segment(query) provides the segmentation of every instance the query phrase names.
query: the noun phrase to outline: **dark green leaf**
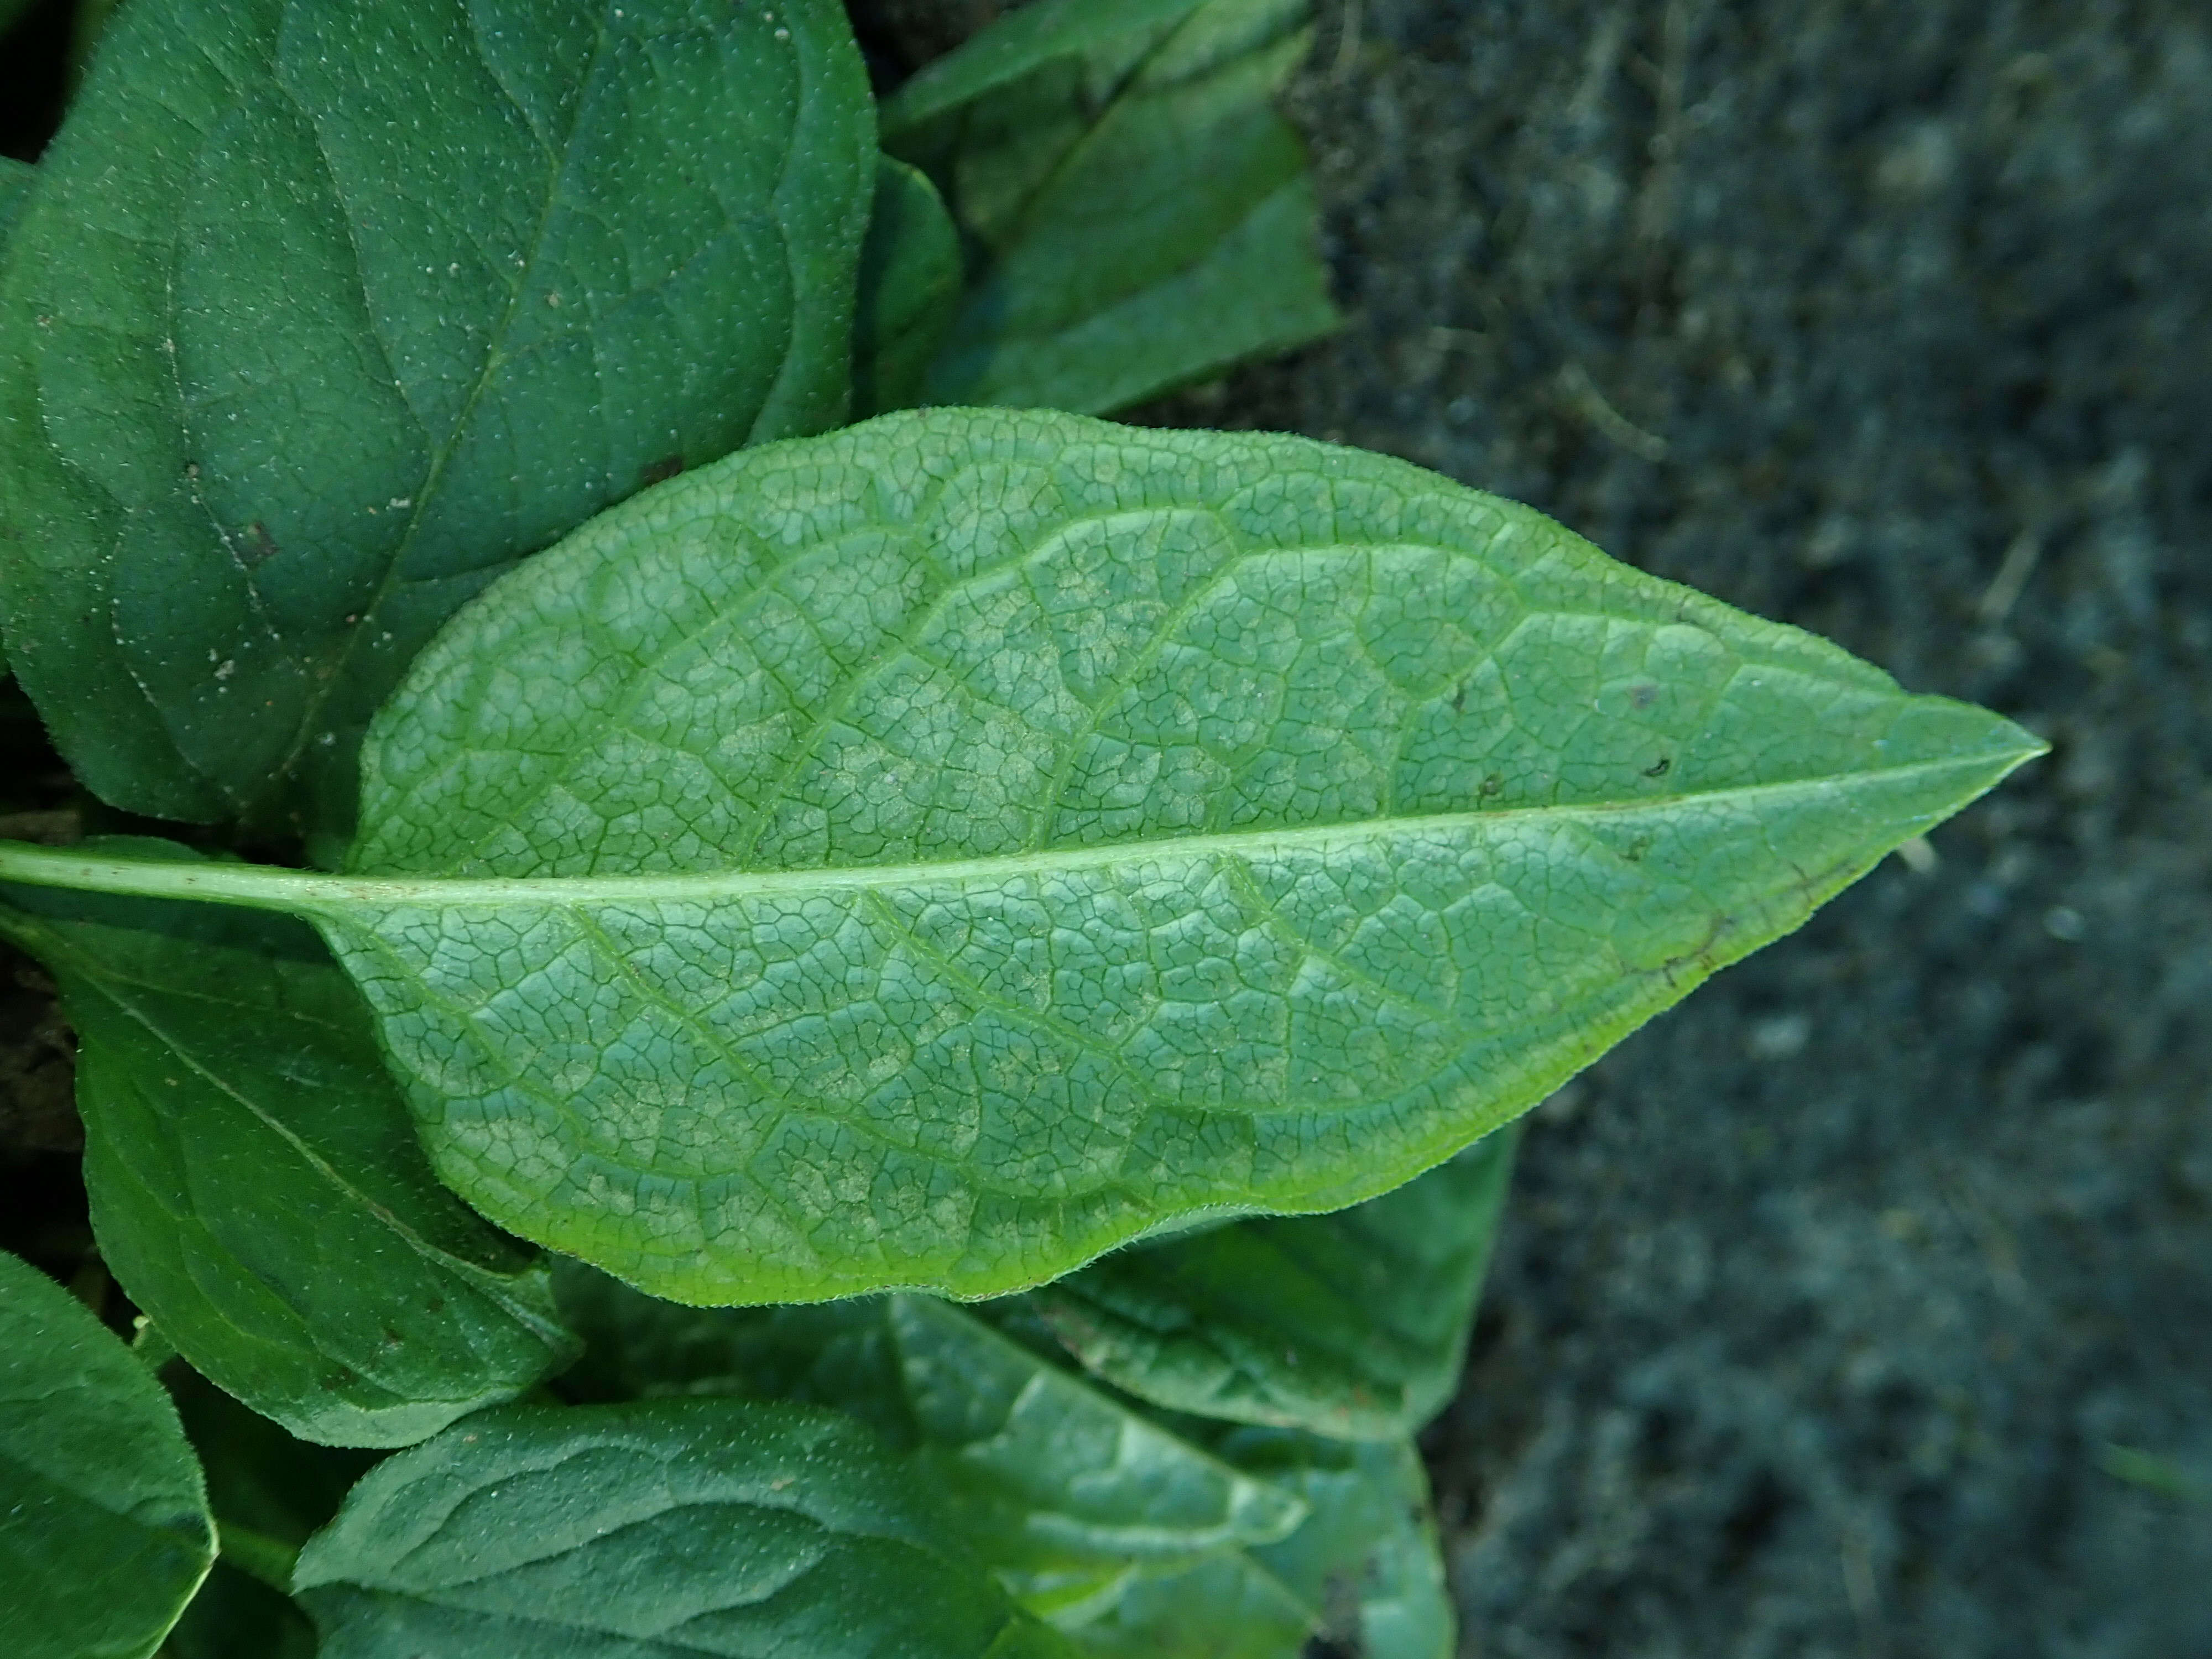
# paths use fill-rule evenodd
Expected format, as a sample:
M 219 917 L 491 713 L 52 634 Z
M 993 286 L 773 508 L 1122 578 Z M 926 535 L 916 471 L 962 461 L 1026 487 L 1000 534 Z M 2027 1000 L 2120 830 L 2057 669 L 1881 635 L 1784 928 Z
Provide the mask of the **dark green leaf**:
M 1347 1443 L 1291 1431 L 1239 1429 L 1213 1442 L 1217 1455 L 1305 1499 L 1312 1518 L 1285 1540 L 1249 1551 L 1234 1577 L 1219 1562 L 1203 1564 L 1185 1578 L 1153 1580 L 1126 1600 L 1112 1628 L 1128 1659 L 1224 1659 L 1245 1652 L 1258 1659 L 1274 1651 L 1246 1640 L 1235 1609 L 1279 1594 L 1307 1610 L 1316 1631 L 1338 1650 L 1367 1659 L 1449 1659 L 1455 1650 L 1455 1623 L 1420 1461 L 1408 1441 Z
M 38 175 L 34 167 L 9 157 L 0 156 L 0 268 L 3 268 L 8 242 L 16 220 L 27 199 L 27 191 Z
M 1138 1658 L 1290 1659 L 1315 1631 L 1358 1633 L 1362 1585 L 1371 1583 L 1378 1629 L 1395 1602 L 1449 1634 L 1418 1466 L 1404 1443 L 1357 1448 L 1273 1432 L 1251 1434 L 1150 1416 L 994 1328 L 982 1315 L 1021 1326 L 1019 1304 L 968 1310 L 926 1297 L 896 1297 L 787 1310 L 694 1310 L 653 1300 L 586 1270 L 562 1270 L 562 1304 L 587 1337 L 587 1358 L 567 1382 L 602 1398 L 720 1394 L 832 1405 L 870 1424 L 946 1497 L 957 1534 L 1022 1601 L 1094 1650 Z
M 221 1559 L 169 1636 L 161 1659 L 316 1659 L 318 1646 L 313 1627 L 304 1613 L 286 1596 Z
M 558 1653 L 564 1659 L 675 1659 L 679 1656 L 809 1659 L 1051 1659 L 1069 1652 L 1061 1638 L 1021 1612 L 947 1543 L 941 1518 L 905 1465 L 847 1419 L 800 1407 L 704 1400 L 556 1409 L 507 1407 L 481 1414 L 374 1469 L 301 1557 L 295 1589 L 322 1631 L 324 1659 L 502 1659 Z
M 335 1515 L 348 1492 L 379 1458 L 372 1452 L 302 1442 L 269 1419 L 248 1408 L 189 1367 L 179 1364 L 165 1368 L 162 1374 L 187 1436 L 204 1470 L 210 1507 L 222 1528 L 258 1535 L 294 1551 Z
M 1543 517 L 1397 462 L 1291 438 L 1129 429 L 1054 414 L 939 410 L 740 456 L 612 513 L 486 595 L 428 651 L 371 738 L 355 874 L 167 866 L 0 848 L 0 877 L 286 908 L 315 919 L 374 1006 L 440 1175 L 501 1224 L 687 1301 L 795 1301 L 918 1285 L 975 1297 L 1041 1284 L 1121 1243 L 1200 1218 L 1337 1209 L 1389 1190 L 1516 1116 L 1620 1037 L 1766 941 L 2044 747 L 2007 720 L 1897 685 L 1838 649 L 1623 568 Z
M 210 1568 L 215 1545 L 200 1472 L 171 1405 L 150 1374 L 69 1293 L 14 1256 L 0 1253 L 0 1650 L 13 1659 L 142 1659 L 157 1647 Z
M 77 1076 L 93 1222 L 106 1262 L 133 1299 L 198 1370 L 306 1439 L 384 1447 L 422 1439 L 468 1411 L 517 1395 L 568 1352 L 542 1268 L 438 1184 L 416 1141 L 403 1101 L 380 1060 L 366 1007 L 312 931 L 286 919 L 233 910 L 9 889 L 0 933 L 48 965 L 82 1042 Z M 185 849 L 141 841 L 110 848 L 190 860 Z
M 985 258 L 927 381 L 929 402 L 1042 406 L 1102 413 L 1252 356 L 1302 343 L 1337 326 L 1316 251 L 1316 208 L 1303 145 L 1271 101 L 1308 46 L 1306 0 L 1052 0 L 1017 12 L 917 76 L 885 106 L 885 143 L 930 171 Z
M 347 1492 L 375 1460 L 368 1454 L 302 1443 L 181 1364 L 163 1370 L 188 1437 L 205 1470 L 210 1506 L 217 1518 L 222 1552 L 215 1568 L 169 1638 L 167 1650 L 176 1659 L 312 1659 L 317 1648 L 313 1625 L 278 1585 L 289 1585 L 291 1557 L 312 1533 L 335 1515 Z M 234 1553 L 257 1543 L 277 1572 L 275 1583 L 237 1565 Z
M 859 417 L 914 405 L 921 400 L 926 370 L 951 322 L 959 298 L 963 266 L 958 236 L 933 185 L 921 172 L 886 155 L 879 160 L 873 210 L 860 262 L 854 332 L 854 413 Z
M 1195 1557 L 1285 1537 L 1304 1519 L 1304 1506 L 1274 1486 L 1251 1480 L 1002 1334 L 972 1314 L 931 1298 L 895 1296 L 800 1309 L 698 1310 L 654 1301 L 595 1274 L 565 1274 L 562 1298 L 588 1340 L 583 1382 L 604 1396 L 719 1393 L 834 1406 L 860 1419 L 915 1460 L 928 1486 L 944 1495 L 963 1540 L 1026 1605 L 1069 1627 L 1086 1622 L 1134 1577 L 1180 1567 Z
M 301 808 L 325 828 L 348 814 L 357 731 L 437 623 L 499 571 L 639 486 L 750 441 L 822 428 L 845 407 L 854 276 L 874 174 L 872 124 L 859 58 L 836 0 L 781 0 L 773 8 L 710 0 L 137 0 L 116 16 L 20 228 L 0 295 L 0 553 L 10 656 L 81 778 L 108 800 L 145 812 L 201 820 Z
M 1084 1366 L 1127 1392 L 1173 1409 L 1244 1422 L 1286 1425 L 1340 1437 L 1395 1440 L 1413 1432 L 1448 1401 L 1456 1383 L 1476 1301 L 1504 1205 L 1516 1130 L 1506 1128 L 1394 1192 L 1328 1216 L 1252 1218 L 1182 1238 L 1121 1250 L 1034 1294 L 1040 1312 Z

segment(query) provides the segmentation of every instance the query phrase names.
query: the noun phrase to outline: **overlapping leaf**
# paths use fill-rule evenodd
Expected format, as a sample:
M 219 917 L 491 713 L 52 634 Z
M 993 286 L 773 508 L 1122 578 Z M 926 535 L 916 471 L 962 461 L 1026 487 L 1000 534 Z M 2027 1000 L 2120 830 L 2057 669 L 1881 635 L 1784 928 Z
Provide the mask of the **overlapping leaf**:
M 1212 1215 L 1328 1211 L 1387 1191 L 1515 1117 L 1600 1052 L 2041 750 L 2038 740 L 1984 710 L 1918 696 L 1835 648 L 1623 568 L 1541 516 L 1393 461 L 1292 439 L 1131 430 L 1066 416 L 944 410 L 744 454 L 612 512 L 484 597 L 425 653 L 367 749 L 362 836 L 350 875 L 132 866 L 0 850 L 0 876 L 288 908 L 314 919 L 372 1003 L 441 1176 L 495 1221 L 667 1295 L 695 1301 L 801 1301 L 907 1285 L 980 1296 L 1044 1282 L 1131 1238 Z
M 830 1405 L 867 1424 L 947 1500 L 947 1524 L 1018 1598 L 1095 1653 L 1137 1659 L 1294 1659 L 1312 1634 L 1356 1637 L 1370 1601 L 1378 1632 L 1394 1620 L 1439 1637 L 1432 1645 L 1376 1645 L 1373 1659 L 1432 1659 L 1449 1650 L 1450 1620 L 1426 1527 L 1425 1488 L 1407 1443 L 1355 1449 L 1304 1436 L 1246 1435 L 1191 1419 L 1160 1420 L 994 1328 L 986 1312 L 1021 1329 L 1026 1318 L 1019 1304 L 970 1311 L 925 1297 L 899 1297 L 775 1310 L 691 1310 L 653 1300 L 580 1271 L 563 1277 L 562 1303 L 587 1339 L 586 1360 L 562 1386 L 594 1399 L 715 1395 Z
M 81 1043 L 77 1074 L 92 1218 L 106 1263 L 194 1367 L 305 1438 L 382 1447 L 421 1440 L 465 1413 L 514 1395 L 567 1356 L 569 1347 L 532 1255 L 489 1228 L 436 1182 L 416 1140 L 404 1104 L 379 1056 L 367 1009 L 312 931 L 286 919 L 230 910 L 13 889 L 0 897 L 0 935 L 40 957 L 56 976 Z M 184 848 L 129 842 L 107 849 L 191 860 Z
M 163 816 L 209 820 L 260 811 L 330 831 L 349 813 L 357 732 L 431 629 L 495 574 L 642 483 L 755 441 L 822 428 L 845 407 L 854 275 L 875 167 L 871 107 L 856 52 L 836 0 L 781 0 L 774 8 L 688 0 L 380 0 L 333 8 L 304 0 L 141 0 L 117 15 L 16 234 L 0 294 L 0 583 L 11 659 L 82 780 L 112 803 Z
M 794 1407 L 703 1400 L 560 1409 L 506 1407 L 479 1415 L 374 1469 L 300 1557 L 295 1586 L 322 1632 L 322 1659 L 495 1659 L 556 1651 L 568 1659 L 623 1659 L 646 1654 L 740 1659 L 804 1654 L 810 1659 L 1055 1659 L 1073 1652 L 1054 1632 L 1019 1611 L 947 1538 L 941 1519 L 910 1471 L 847 1418 Z
M 854 331 L 854 413 L 856 418 L 911 406 L 922 400 L 927 370 L 955 315 L 960 295 L 963 266 L 958 235 L 933 185 L 918 170 L 887 156 L 880 159 L 872 212 L 860 263 Z
M 1175 1410 L 1361 1438 L 1395 1439 L 1414 1432 L 1448 1401 L 1456 1383 L 1480 1285 L 1504 1205 L 1516 1131 L 1508 1127 L 1394 1192 L 1327 1216 L 1252 1218 L 1182 1239 L 1120 1251 L 1035 1293 L 1034 1301 L 1059 1338 L 1086 1368 L 1128 1392 Z
M 1316 250 L 1316 212 L 1304 147 L 1271 100 L 1307 47 L 1305 0 L 1047 0 L 1017 11 L 913 78 L 884 108 L 885 143 L 937 178 L 980 256 L 966 297 L 926 381 L 928 400 L 1108 411 L 1255 354 L 1303 343 L 1337 325 Z
M 0 1252 L 0 1650 L 13 1659 L 143 1659 L 158 1646 L 211 1565 L 215 1544 L 200 1469 L 185 1442 L 174 1410 L 149 1372 L 70 1294 L 14 1256 Z
M 588 1340 L 584 1369 L 565 1386 L 599 1399 L 709 1393 L 832 1406 L 867 1424 L 885 1443 L 906 1454 L 945 1502 L 963 1540 L 1026 1605 L 1070 1628 L 1092 1621 L 1138 1577 L 1178 1571 L 1197 1558 L 1283 1539 L 1304 1519 L 1304 1505 L 1280 1488 L 1252 1480 L 998 1333 L 974 1315 L 927 1297 L 869 1298 L 815 1308 L 700 1311 L 650 1299 L 593 1274 L 565 1280 L 562 1300 Z

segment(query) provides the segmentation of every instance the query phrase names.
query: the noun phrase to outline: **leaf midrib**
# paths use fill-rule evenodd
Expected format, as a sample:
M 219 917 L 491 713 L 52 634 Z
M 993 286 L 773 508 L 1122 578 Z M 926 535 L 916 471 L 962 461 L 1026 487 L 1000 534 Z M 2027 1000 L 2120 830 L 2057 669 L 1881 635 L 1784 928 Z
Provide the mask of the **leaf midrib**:
M 268 866 L 198 866 L 154 860 L 84 859 L 26 843 L 0 842 L 0 880 L 142 896 L 205 901 L 340 921 L 354 909 L 422 904 L 492 908 L 718 900 L 976 884 L 1146 863 L 1182 863 L 1214 856 L 1261 857 L 1276 853 L 1323 851 L 1403 835 L 1509 828 L 1532 823 L 1582 823 L 1671 814 L 1681 810 L 1823 793 L 1863 782 L 1955 774 L 1988 775 L 1988 786 L 2042 750 L 2024 747 L 1787 781 L 1735 786 L 1650 799 L 1409 815 L 1322 824 L 1124 841 L 940 860 L 770 871 L 723 870 L 619 875 L 495 877 L 331 875 Z

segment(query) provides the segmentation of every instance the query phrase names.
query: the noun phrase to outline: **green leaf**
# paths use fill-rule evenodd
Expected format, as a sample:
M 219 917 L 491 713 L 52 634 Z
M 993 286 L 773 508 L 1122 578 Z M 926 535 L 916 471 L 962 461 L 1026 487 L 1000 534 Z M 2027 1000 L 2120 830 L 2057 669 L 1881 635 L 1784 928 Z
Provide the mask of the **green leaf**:
M 1347 1443 L 1296 1431 L 1246 1428 L 1234 1431 L 1213 1443 L 1218 1455 L 1304 1498 L 1312 1519 L 1285 1540 L 1250 1552 L 1256 1565 L 1314 1610 L 1323 1638 L 1364 1659 L 1449 1659 L 1455 1650 L 1455 1623 L 1431 1510 L 1425 1474 L 1410 1441 Z M 1183 1588 L 1166 1581 L 1150 1588 L 1158 1630 L 1176 1630 L 1178 1605 L 1190 1606 Z M 1166 1651 L 1139 1647 L 1131 1655 Z
M 14 1256 L 0 1253 L 0 1629 L 9 1659 L 140 1659 L 154 1651 L 209 1570 L 215 1545 L 199 1468 L 161 1388 L 118 1340 L 64 1290 Z
M 1326 1216 L 1254 1218 L 1189 1237 L 1119 1251 L 1033 1294 L 1042 1316 L 1085 1367 L 1121 1389 L 1169 1408 L 1238 1421 L 1299 1427 L 1336 1437 L 1394 1440 L 1415 1431 L 1449 1399 L 1456 1384 L 1482 1279 L 1504 1202 L 1516 1130 L 1509 1127 L 1390 1194 Z
M 494 1659 L 556 1652 L 567 1659 L 887 1656 L 912 1659 L 1047 1659 L 1069 1652 L 1062 1640 L 1018 1609 L 945 1542 L 942 1521 L 906 1468 L 857 1425 L 830 1413 L 725 1400 L 556 1409 L 505 1407 L 479 1415 L 374 1468 L 301 1555 L 295 1589 L 322 1631 L 324 1659 Z
M 466 1412 L 514 1396 L 569 1354 L 542 1266 L 474 1215 L 434 1178 L 397 1088 L 380 1060 L 367 1008 L 312 931 L 287 919 L 201 906 L 107 899 L 15 888 L 0 908 L 0 933 L 47 964 L 80 1039 L 77 1102 L 86 1128 L 86 1180 L 102 1256 L 136 1303 L 198 1370 L 302 1438 L 343 1444 L 392 1446 L 422 1439 Z M 196 862 L 185 848 L 141 841 L 94 847 Z
M 1026 1606 L 1067 1627 L 1084 1625 L 1144 1573 L 1176 1570 L 1200 1555 L 1283 1539 L 1304 1519 L 1304 1505 L 1273 1485 L 1253 1480 L 963 1310 L 932 1298 L 898 1296 L 793 1309 L 699 1310 L 652 1300 L 594 1273 L 563 1273 L 562 1301 L 586 1337 L 588 1358 L 565 1386 L 600 1400 L 717 1393 L 830 1406 L 863 1420 L 887 1443 L 909 1455 L 927 1486 L 942 1495 L 962 1540 Z
M 1095 413 L 1117 409 L 1250 356 L 1298 345 L 1338 326 L 1316 251 L 1316 211 L 1304 145 L 1271 102 L 1309 45 L 1306 0 L 1051 0 L 1016 12 L 913 78 L 884 108 L 885 145 L 928 170 L 984 258 L 927 382 L 928 401 L 1054 407 Z
M 1218 1425 L 1153 1417 L 1072 1371 L 1048 1335 L 1042 1353 L 993 1328 L 985 1313 L 1016 1331 L 1026 1324 L 1020 1303 L 970 1311 L 918 1296 L 872 1298 L 810 1308 L 694 1310 L 651 1299 L 588 1270 L 562 1269 L 562 1304 L 588 1339 L 586 1361 L 562 1383 L 598 1400 L 722 1394 L 829 1405 L 861 1419 L 913 1460 L 926 1484 L 945 1496 L 950 1526 L 1020 1600 L 1096 1652 L 1206 1659 L 1293 1659 L 1313 1632 L 1358 1635 L 1360 1585 L 1370 1584 L 1376 1629 L 1393 1619 L 1449 1632 L 1418 1464 L 1403 1442 L 1356 1449 L 1300 1435 L 1224 1433 Z M 1427 1650 L 1377 1647 L 1376 1657 Z
M 935 188 L 924 173 L 888 156 L 879 158 L 873 210 L 860 261 L 854 331 L 854 412 L 857 417 L 911 406 L 921 400 L 925 373 L 954 317 L 963 268 L 958 235 Z
M 640 486 L 744 443 L 824 428 L 845 408 L 853 284 L 875 167 L 870 105 L 856 50 L 835 0 L 782 0 L 772 8 L 694 0 L 371 0 L 335 8 L 303 0 L 137 0 L 115 17 L 18 231 L 0 296 L 0 566 L 9 655 L 79 776 L 113 804 L 174 818 L 265 817 L 343 830 L 358 730 L 437 624 L 500 571 Z
M 362 831 L 351 875 L 168 866 L 0 848 L 0 877 L 291 908 L 314 920 L 370 999 L 440 1175 L 495 1221 L 668 1296 L 693 1302 L 798 1301 L 908 1286 L 978 1297 L 1044 1283 L 1121 1243 L 1210 1217 L 1334 1210 L 1389 1190 L 1516 1116 L 1607 1048 L 2042 750 L 2040 741 L 1984 710 L 1917 696 L 1836 648 L 1621 567 L 1542 516 L 1392 460 L 1285 437 L 1137 430 L 1047 413 L 934 410 L 737 457 L 605 516 L 484 596 L 426 652 L 366 747 Z
M 35 167 L 10 157 L 0 156 L 0 265 L 3 265 L 9 239 L 27 198 L 29 189 L 38 175 Z

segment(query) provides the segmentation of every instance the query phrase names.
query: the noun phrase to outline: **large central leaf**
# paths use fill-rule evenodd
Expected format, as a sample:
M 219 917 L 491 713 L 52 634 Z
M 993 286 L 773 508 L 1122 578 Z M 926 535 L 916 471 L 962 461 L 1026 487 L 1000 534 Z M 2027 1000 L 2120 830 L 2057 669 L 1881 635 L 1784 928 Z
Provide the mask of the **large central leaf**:
M 138 811 L 204 820 L 256 812 L 343 827 L 359 731 L 428 633 L 495 574 L 642 484 L 748 442 L 821 429 L 843 412 L 854 276 L 874 170 L 872 112 L 856 50 L 835 0 L 732 6 L 725 0 L 140 0 L 119 14 L 13 239 L 0 304 L 0 573 L 12 662 L 82 779 L 109 800 Z
M 485 595 L 429 648 L 373 730 L 352 877 L 204 867 L 120 871 L 23 851 L 0 856 L 0 875 L 234 898 L 309 915 L 368 996 L 440 1174 L 501 1224 L 677 1300 L 795 1302 L 899 1286 L 981 1296 L 1042 1282 L 1122 1242 L 1204 1215 L 1330 1210 L 1389 1189 L 1507 1121 L 1718 968 L 1788 930 L 1897 844 L 1954 811 L 2042 746 L 1985 711 L 1916 696 L 1838 650 L 1623 568 L 1541 516 L 1396 462 L 1292 439 L 1131 430 L 1069 416 L 953 410 L 905 416 L 736 457 L 613 511 Z

